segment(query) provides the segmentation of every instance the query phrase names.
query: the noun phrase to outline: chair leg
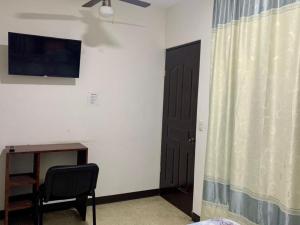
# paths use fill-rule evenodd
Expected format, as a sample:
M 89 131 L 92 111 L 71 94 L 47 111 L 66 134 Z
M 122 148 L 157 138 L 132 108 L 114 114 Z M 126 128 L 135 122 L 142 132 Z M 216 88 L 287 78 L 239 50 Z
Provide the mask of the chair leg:
M 38 200 L 40 201 L 39 203 L 38 218 L 38 222 L 39 220 L 38 225 L 43 225 L 43 199 L 41 198 Z
M 35 192 L 34 199 L 34 213 L 33 211 L 34 217 L 34 225 L 39 225 L 39 219 L 38 221 L 39 215 L 39 195 L 36 193 Z
M 95 195 L 95 191 L 93 191 L 92 196 L 92 203 L 93 207 L 92 205 L 93 209 L 93 225 L 96 225 L 96 206 Z
M 76 205 L 75 207 L 79 213 L 83 221 L 86 221 L 86 217 L 87 201 L 87 196 L 79 196 L 81 197 L 77 197 L 76 200 Z

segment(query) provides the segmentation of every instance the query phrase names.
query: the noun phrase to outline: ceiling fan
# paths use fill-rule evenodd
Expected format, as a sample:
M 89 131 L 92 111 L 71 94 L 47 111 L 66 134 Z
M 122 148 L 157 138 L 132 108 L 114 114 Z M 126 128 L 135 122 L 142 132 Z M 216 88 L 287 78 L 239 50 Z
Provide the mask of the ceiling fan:
M 104 17 L 108 17 L 113 15 L 114 12 L 111 4 L 111 0 L 91 0 L 88 2 L 81 6 L 84 7 L 88 7 L 88 8 L 92 7 L 101 2 L 102 4 L 102 6 L 100 8 L 100 12 Z M 141 7 L 145 8 L 150 6 L 151 5 L 150 3 L 139 0 L 119 0 L 123 2 L 124 2 Z

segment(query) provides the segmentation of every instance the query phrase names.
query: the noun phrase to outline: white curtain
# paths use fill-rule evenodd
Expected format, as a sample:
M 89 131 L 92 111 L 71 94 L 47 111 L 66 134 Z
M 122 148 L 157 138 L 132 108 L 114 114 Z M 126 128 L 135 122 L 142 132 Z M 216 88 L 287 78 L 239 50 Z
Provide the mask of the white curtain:
M 215 0 L 214 21 L 214 47 L 212 71 L 210 118 L 208 145 L 205 176 L 203 213 L 203 217 L 228 217 L 244 224 L 275 225 L 300 225 L 300 0 Z

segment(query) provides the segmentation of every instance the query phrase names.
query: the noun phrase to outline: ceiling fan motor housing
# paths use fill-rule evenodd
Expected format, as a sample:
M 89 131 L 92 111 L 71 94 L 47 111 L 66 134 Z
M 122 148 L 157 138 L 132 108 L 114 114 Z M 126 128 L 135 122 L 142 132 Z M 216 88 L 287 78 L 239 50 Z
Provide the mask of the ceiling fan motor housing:
M 88 2 L 81 6 L 84 7 L 88 7 L 88 8 L 92 7 L 101 2 L 102 2 L 102 6 L 112 7 L 111 6 L 111 0 L 91 0 Z M 120 1 L 128 3 L 134 5 L 146 8 L 147 6 L 148 8 L 151 4 L 150 3 L 139 0 L 120 0 Z
M 107 6 L 111 7 L 111 0 L 103 0 L 102 6 L 103 4 L 103 6 Z
M 102 5 L 99 10 L 100 10 L 100 14 L 104 17 L 110 17 L 114 15 L 114 11 L 111 5 L 111 0 L 103 0 Z

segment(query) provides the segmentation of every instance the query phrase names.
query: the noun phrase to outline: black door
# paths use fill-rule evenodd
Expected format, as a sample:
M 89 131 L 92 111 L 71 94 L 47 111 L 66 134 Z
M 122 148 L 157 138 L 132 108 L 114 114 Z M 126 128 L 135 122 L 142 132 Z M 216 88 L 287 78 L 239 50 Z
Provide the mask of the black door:
M 164 93 L 164 102 L 163 125 L 162 143 L 161 166 L 160 182 L 161 194 L 164 198 L 189 215 L 192 213 L 193 197 L 194 173 L 196 125 L 198 85 L 199 75 L 200 51 L 200 41 L 167 50 L 166 57 L 166 71 Z

